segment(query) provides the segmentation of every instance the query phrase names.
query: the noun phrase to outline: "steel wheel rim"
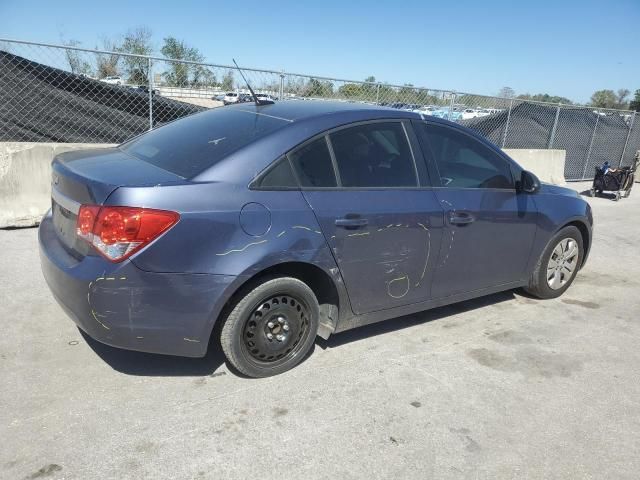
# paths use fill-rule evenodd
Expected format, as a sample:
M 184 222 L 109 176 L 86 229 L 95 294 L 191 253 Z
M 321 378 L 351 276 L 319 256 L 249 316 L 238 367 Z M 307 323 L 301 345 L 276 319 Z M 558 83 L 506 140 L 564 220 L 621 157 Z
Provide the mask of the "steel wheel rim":
M 298 355 L 302 349 L 309 334 L 310 328 L 310 316 L 308 304 L 296 297 L 288 294 L 279 294 L 270 296 L 255 304 L 244 324 L 242 335 L 242 345 L 244 353 L 248 360 L 257 365 L 268 366 L 284 362 Z
M 553 290 L 557 290 L 565 286 L 573 277 L 577 269 L 579 254 L 578 242 L 572 238 L 564 238 L 555 247 L 552 252 L 547 265 L 546 277 L 548 286 Z

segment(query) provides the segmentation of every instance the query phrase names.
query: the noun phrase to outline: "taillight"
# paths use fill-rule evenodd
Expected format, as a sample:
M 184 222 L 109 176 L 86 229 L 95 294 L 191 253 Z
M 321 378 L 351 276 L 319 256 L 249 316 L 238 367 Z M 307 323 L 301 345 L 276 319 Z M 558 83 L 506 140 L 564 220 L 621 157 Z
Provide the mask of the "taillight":
M 171 227 L 179 220 L 179 213 L 169 211 L 133 207 L 82 205 L 77 216 L 77 235 L 91 244 L 105 257 L 112 262 L 120 262 L 145 246 Z

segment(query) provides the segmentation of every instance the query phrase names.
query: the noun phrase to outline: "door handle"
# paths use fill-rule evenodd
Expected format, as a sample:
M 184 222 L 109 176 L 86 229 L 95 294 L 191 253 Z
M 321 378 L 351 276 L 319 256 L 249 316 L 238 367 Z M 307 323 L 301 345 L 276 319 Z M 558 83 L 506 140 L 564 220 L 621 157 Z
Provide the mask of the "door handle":
M 347 229 L 355 229 L 367 226 L 369 221 L 365 218 L 354 218 L 346 217 L 344 218 L 339 218 L 335 220 L 335 226 L 340 227 Z
M 467 212 L 453 212 L 453 211 L 449 213 L 449 223 L 457 225 L 464 225 L 469 224 L 475 221 L 475 217 L 471 214 Z

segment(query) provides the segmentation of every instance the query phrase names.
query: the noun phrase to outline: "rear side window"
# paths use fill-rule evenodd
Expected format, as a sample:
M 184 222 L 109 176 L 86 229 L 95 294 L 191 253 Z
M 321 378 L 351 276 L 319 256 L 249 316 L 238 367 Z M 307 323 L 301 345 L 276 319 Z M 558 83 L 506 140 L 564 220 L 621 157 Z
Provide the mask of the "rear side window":
M 331 158 L 325 137 L 321 137 L 291 152 L 289 157 L 297 173 L 301 186 L 306 187 L 336 187 L 337 185 Z
M 288 121 L 264 115 L 260 115 L 235 109 L 219 108 L 189 116 L 171 123 L 142 135 L 124 144 L 120 148 L 128 154 L 185 178 L 190 178 L 202 172 L 237 150 L 287 125 Z
M 343 187 L 417 187 L 417 178 L 413 159 L 406 135 L 400 122 L 376 122 L 343 129 L 330 134 L 330 138 Z
M 298 188 L 297 183 L 288 159 L 284 157 L 275 162 L 274 166 L 272 167 L 255 182 L 253 183 L 252 187 L 262 189 L 285 189 Z
M 512 189 L 514 186 L 509 163 L 479 141 L 468 135 L 450 128 L 420 123 L 416 129 L 420 140 L 431 150 L 439 173 L 441 186 L 451 188 L 491 188 Z

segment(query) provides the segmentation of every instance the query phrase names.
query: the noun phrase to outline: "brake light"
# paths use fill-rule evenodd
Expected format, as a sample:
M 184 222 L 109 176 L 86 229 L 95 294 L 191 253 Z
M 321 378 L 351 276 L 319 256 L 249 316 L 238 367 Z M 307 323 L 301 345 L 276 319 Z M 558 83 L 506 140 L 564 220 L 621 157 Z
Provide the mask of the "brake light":
M 82 205 L 77 216 L 77 235 L 91 244 L 106 258 L 113 262 L 119 262 L 125 259 L 148 244 L 177 223 L 179 216 L 177 212 L 133 207 Z

